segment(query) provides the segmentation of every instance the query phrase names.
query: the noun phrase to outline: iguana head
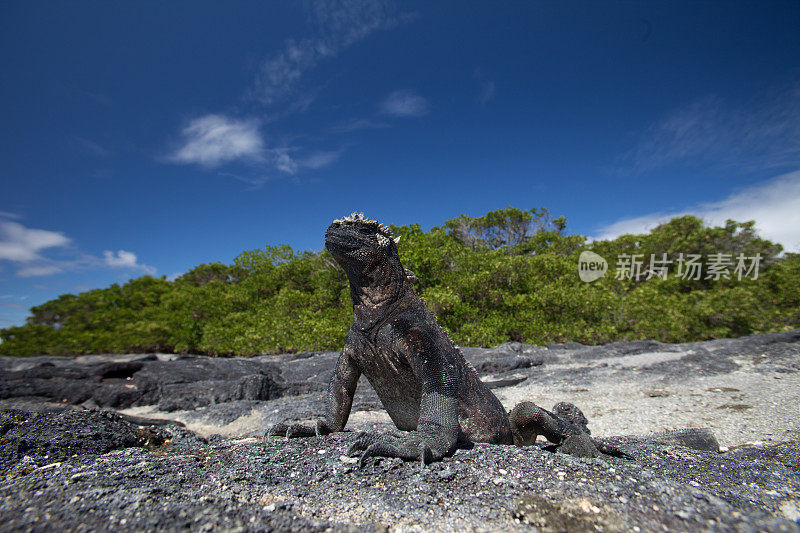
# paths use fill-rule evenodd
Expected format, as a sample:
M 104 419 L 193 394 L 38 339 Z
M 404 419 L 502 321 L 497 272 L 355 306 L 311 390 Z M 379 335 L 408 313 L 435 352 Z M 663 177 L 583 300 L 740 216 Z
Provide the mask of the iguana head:
M 373 220 L 366 218 L 363 213 L 354 213 L 341 219 L 334 220 L 328 228 L 325 234 L 325 245 L 328 250 L 345 270 L 351 269 L 362 270 L 376 263 L 397 256 L 396 244 L 400 238 L 394 236 L 388 227 Z
M 354 303 L 378 304 L 395 296 L 400 292 L 407 274 L 400 261 L 396 245 L 400 238 L 394 236 L 389 228 L 373 220 L 368 219 L 361 213 L 352 213 L 351 215 L 332 221 L 325 234 L 325 247 L 345 271 L 349 279 Z

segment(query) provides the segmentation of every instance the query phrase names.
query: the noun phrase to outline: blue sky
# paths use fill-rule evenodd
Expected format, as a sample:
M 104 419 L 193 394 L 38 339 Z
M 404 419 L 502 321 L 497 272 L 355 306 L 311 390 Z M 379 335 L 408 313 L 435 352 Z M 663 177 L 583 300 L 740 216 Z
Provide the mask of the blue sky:
M 643 230 L 674 214 L 695 213 L 714 223 L 728 218 L 755 219 L 762 233 L 796 252 L 800 247 L 800 12 L 799 2 L 401 2 L 350 0 L 342 2 L 3 2 L 0 6 L 0 176 L 0 327 L 23 323 L 29 307 L 68 292 L 79 292 L 145 274 L 173 276 L 204 262 L 230 262 L 241 251 L 284 242 L 298 249 L 322 249 L 324 228 L 333 219 L 356 210 L 387 223 L 435 226 L 462 213 L 475 216 L 510 205 L 525 208 L 544 206 L 569 220 L 568 231 L 597 237 Z

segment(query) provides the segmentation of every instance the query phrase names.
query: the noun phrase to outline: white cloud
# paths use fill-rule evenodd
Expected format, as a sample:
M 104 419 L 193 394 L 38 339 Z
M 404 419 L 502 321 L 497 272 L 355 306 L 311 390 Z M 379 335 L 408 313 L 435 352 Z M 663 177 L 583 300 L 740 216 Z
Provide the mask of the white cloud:
M 186 273 L 187 272 L 176 272 L 166 277 L 167 281 L 173 282 Z
M 726 169 L 757 170 L 796 167 L 800 162 L 800 83 L 763 95 L 756 101 L 735 103 L 713 96 L 696 100 L 673 111 L 648 128 L 635 147 L 622 156 L 622 165 L 636 172 L 643 172 L 678 164 L 714 166 Z
M 226 162 L 237 160 L 257 160 L 261 158 L 264 150 L 264 143 L 260 133 L 258 120 L 239 120 L 216 114 L 210 114 L 193 120 L 182 130 L 183 140 L 183 146 L 173 153 L 170 158 L 174 162 L 199 164 L 208 167 L 214 167 Z
M 138 270 L 150 274 L 155 273 L 155 268 L 138 263 L 135 253 L 120 250 L 116 253 L 105 251 L 102 258 L 82 253 L 71 245 L 72 240 L 60 232 L 28 228 L 16 222 L 0 221 L 0 262 L 7 261 L 17 265 L 16 275 L 23 278 L 47 276 L 63 272 L 104 268 L 122 268 Z M 58 252 L 57 256 L 52 256 L 54 251 Z
M 12 213 L 4 211 L 0 211 L 0 218 L 14 219 L 18 219 L 22 218 L 19 215 Z
M 183 163 L 196 163 L 208 167 L 213 167 L 232 160 L 249 160 L 261 168 L 270 167 L 284 174 L 294 175 L 302 168 L 317 169 L 331 164 L 340 156 L 340 151 L 318 151 L 299 159 L 292 154 L 300 148 L 283 146 L 276 148 L 266 148 L 260 135 L 257 121 L 234 120 L 220 115 L 207 115 L 191 122 L 183 131 L 185 144 L 171 156 L 171 160 Z M 262 184 L 267 178 L 263 176 L 253 179 L 231 174 L 225 174 L 255 184 Z
M 693 208 L 671 213 L 655 213 L 639 217 L 620 220 L 599 230 L 597 240 L 611 239 L 626 233 L 643 233 L 672 218 L 689 214 L 697 216 L 714 225 L 722 225 L 728 219 L 740 221 L 755 220 L 757 229 L 762 237 L 782 244 L 787 252 L 800 252 L 800 171 L 795 171 L 734 193 L 719 202 L 701 204 Z
M 116 254 L 114 252 L 106 250 L 103 254 L 105 262 L 108 266 L 115 267 L 135 266 L 137 262 L 137 258 L 136 254 L 122 250 L 118 250 Z
M 59 232 L 28 228 L 16 222 L 2 221 L 0 225 L 0 260 L 7 260 L 17 262 L 28 262 L 40 259 L 39 252 L 46 249 L 67 246 L 71 240 Z
M 138 270 L 150 275 L 155 274 L 157 268 L 139 263 L 137 256 L 135 253 L 123 250 L 118 250 L 116 253 L 108 250 L 103 252 L 103 264 L 108 267 L 117 269 Z
M 149 274 L 155 273 L 155 268 L 150 266 L 140 264 L 135 253 L 123 250 L 119 250 L 115 253 L 107 250 L 103 252 L 103 258 L 106 266 L 113 268 L 139 269 L 144 271 Z
M 418 117 L 427 114 L 429 107 L 428 101 L 424 98 L 409 90 L 399 90 L 390 94 L 380 105 L 381 112 L 388 115 L 398 117 Z

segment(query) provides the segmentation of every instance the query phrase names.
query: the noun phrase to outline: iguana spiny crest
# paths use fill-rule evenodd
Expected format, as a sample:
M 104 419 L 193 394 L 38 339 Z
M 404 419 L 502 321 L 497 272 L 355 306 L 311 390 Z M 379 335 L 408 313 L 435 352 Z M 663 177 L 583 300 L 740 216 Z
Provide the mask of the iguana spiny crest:
M 335 219 L 332 223 L 347 224 L 362 224 L 366 226 L 371 226 L 375 228 L 379 243 L 383 245 L 388 245 L 387 239 L 392 239 L 395 243 L 399 242 L 400 238 L 399 236 L 395 236 L 389 227 L 375 220 L 367 218 L 363 213 L 352 212 L 351 214 L 340 219 Z

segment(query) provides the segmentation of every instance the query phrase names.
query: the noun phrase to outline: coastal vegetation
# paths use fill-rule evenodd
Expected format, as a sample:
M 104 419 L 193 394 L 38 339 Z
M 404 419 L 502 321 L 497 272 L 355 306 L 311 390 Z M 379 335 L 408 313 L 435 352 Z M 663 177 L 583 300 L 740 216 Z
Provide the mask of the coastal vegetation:
M 525 210 L 509 207 L 478 217 L 459 216 L 425 232 L 418 224 L 391 227 L 401 238 L 398 250 L 405 266 L 415 274 L 414 287 L 458 345 L 489 346 L 512 340 L 535 344 L 570 341 L 589 344 L 638 339 L 683 342 L 779 331 L 800 327 L 800 254 L 783 254 L 781 246 L 759 237 L 752 222 L 727 221 L 724 226 L 708 226 L 694 216 L 677 217 L 644 233 L 591 242 L 584 236 L 567 233 L 564 217 L 553 218 L 545 208 Z M 245 355 L 340 349 L 353 317 L 347 277 L 327 252 L 297 251 L 283 244 L 241 253 L 231 264 L 201 264 L 174 280 L 147 276 L 78 294 L 66 294 L 33 308 L 25 325 L 0 330 L 0 355 L 75 354 L 110 352 L 176 352 L 215 355 Z M 608 261 L 606 274 L 591 282 L 582 281 L 578 274 L 579 257 L 588 250 Z

